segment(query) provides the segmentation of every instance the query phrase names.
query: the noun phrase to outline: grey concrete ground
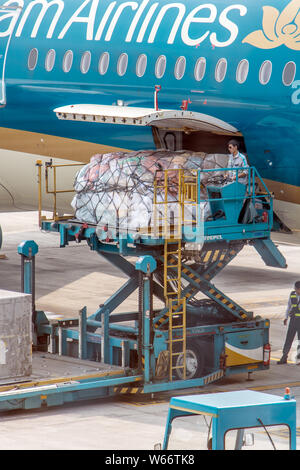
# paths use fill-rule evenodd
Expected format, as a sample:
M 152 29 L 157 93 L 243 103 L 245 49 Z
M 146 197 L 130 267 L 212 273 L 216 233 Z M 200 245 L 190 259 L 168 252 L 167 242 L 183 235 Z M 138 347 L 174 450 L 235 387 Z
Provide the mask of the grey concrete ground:
M 155 442 L 162 441 L 170 394 L 159 394 L 152 397 L 136 398 L 116 397 L 86 403 L 35 411 L 11 412 L 0 415 L 0 449 L 103 449 L 122 450 L 152 449 Z M 125 282 L 126 277 L 83 244 L 60 249 L 58 235 L 41 233 L 38 228 L 36 212 L 21 213 L 0 213 L 0 223 L 4 232 L 4 238 L 0 262 L 1 275 L 0 289 L 20 291 L 20 257 L 17 253 L 17 245 L 25 240 L 33 239 L 38 243 L 40 250 L 36 260 L 37 308 L 49 312 L 49 317 L 76 316 L 79 309 L 86 305 L 92 314 L 107 297 Z M 244 389 L 253 389 L 282 396 L 286 386 L 291 386 L 292 394 L 300 401 L 300 367 L 293 364 L 296 345 L 295 341 L 287 366 L 277 366 L 275 360 L 280 357 L 286 330 L 282 322 L 289 293 L 296 279 L 300 279 L 300 235 L 273 235 L 288 263 L 287 270 L 267 268 L 253 248 L 248 247 L 213 281 L 217 286 L 249 310 L 271 320 L 272 366 L 266 373 L 253 374 L 252 381 L 247 381 L 245 374 L 225 379 L 197 392 L 206 393 Z M 180 449 L 192 447 L 194 430 L 198 427 L 204 446 L 207 434 L 207 424 L 202 418 L 192 427 L 183 422 L 176 431 L 174 444 Z M 286 448 L 288 441 L 285 430 L 278 430 L 274 435 L 279 448 Z M 136 309 L 136 298 L 134 294 L 119 311 Z M 259 432 L 256 442 L 264 448 L 272 448 L 270 442 Z M 188 390 L 179 392 L 183 395 L 192 393 Z

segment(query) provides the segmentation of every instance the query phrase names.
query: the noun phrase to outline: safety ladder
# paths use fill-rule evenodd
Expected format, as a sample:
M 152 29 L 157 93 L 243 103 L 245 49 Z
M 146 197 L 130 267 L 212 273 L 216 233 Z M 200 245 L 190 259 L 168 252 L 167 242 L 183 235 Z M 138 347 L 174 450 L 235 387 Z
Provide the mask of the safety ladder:
M 158 229 L 158 233 L 164 237 L 164 293 L 166 304 L 168 311 L 167 315 L 169 327 L 169 350 L 170 358 L 169 377 L 171 382 L 173 379 L 173 374 L 176 369 L 178 370 L 177 375 L 184 380 L 186 379 L 186 297 L 182 295 L 182 227 L 186 224 L 193 224 L 195 221 L 191 215 L 191 208 L 195 207 L 194 213 L 197 211 L 197 172 L 186 175 L 183 169 L 171 170 L 165 170 L 163 178 L 157 173 L 154 184 L 154 207 L 155 205 L 154 223 Z M 190 207 L 188 218 L 186 217 L 187 207 Z M 159 209 L 163 205 L 163 212 Z M 171 210 L 174 204 L 175 210 Z

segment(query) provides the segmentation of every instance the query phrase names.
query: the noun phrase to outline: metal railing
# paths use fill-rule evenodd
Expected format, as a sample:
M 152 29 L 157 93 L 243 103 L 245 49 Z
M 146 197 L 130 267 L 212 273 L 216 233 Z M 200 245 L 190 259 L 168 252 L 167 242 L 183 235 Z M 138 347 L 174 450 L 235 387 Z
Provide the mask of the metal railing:
M 252 203 L 254 207 L 260 202 L 268 204 L 268 223 L 271 230 L 273 223 L 273 197 L 255 167 L 247 167 L 245 168 L 218 168 L 201 170 L 185 169 L 159 170 L 154 180 L 153 218 L 155 234 L 168 238 L 170 233 L 176 233 L 177 237 L 181 230 L 180 225 L 198 226 L 199 222 L 209 221 L 203 218 L 201 204 L 208 203 L 210 209 L 213 204 L 225 202 L 227 209 L 230 202 L 238 202 L 241 207 L 247 201 Z M 240 182 L 240 186 L 232 185 L 232 191 L 223 191 L 229 184 Z M 221 195 L 210 197 L 214 187 Z M 171 209 L 177 207 L 177 217 L 175 212 Z M 189 218 L 184 214 L 189 210 Z M 220 225 L 227 225 L 223 220 Z M 241 179 L 240 173 L 244 174 Z
M 84 166 L 85 163 L 56 164 L 51 161 L 45 163 L 45 194 L 53 196 L 53 201 L 52 218 L 48 219 L 42 215 L 43 207 L 43 200 L 42 196 L 43 192 L 42 181 L 42 170 L 43 164 L 39 159 L 36 163 L 38 170 L 38 204 L 39 224 L 41 227 L 41 222 L 45 220 L 56 222 L 65 220 L 73 216 L 71 215 L 60 216 L 58 210 L 58 202 L 57 198 L 59 194 L 73 193 L 75 192 L 74 188 L 70 189 L 57 189 L 57 169 L 69 167 Z M 50 183 L 50 172 L 52 172 L 52 183 Z
M 255 167 L 248 167 L 244 168 L 218 168 L 201 170 L 197 170 L 203 175 L 206 173 L 213 173 L 220 172 L 224 173 L 235 172 L 235 178 L 227 178 L 227 183 L 238 181 L 239 177 L 238 175 L 240 172 L 247 173 L 247 182 L 245 185 L 247 188 L 247 196 L 256 197 L 264 197 L 268 196 L 268 197 L 272 198 L 272 195 L 261 177 L 258 171 Z M 257 179 L 261 183 L 265 192 L 264 194 L 260 194 L 256 193 L 256 187 Z M 224 176 L 224 181 L 220 185 L 226 184 L 226 180 Z M 202 199 L 202 201 L 209 201 L 209 199 Z
M 247 178 L 243 177 L 243 183 L 246 188 L 245 194 L 240 196 L 235 194 L 231 197 L 223 197 L 220 199 L 224 202 L 233 201 L 245 201 L 246 199 L 251 201 L 254 207 L 259 199 L 260 201 L 269 203 L 268 216 L 268 221 L 269 229 L 271 230 L 273 226 L 273 195 L 269 190 L 255 167 L 247 167 L 245 168 L 227 168 L 217 169 L 197 170 L 201 172 L 201 185 L 203 180 L 203 175 L 211 173 L 221 172 L 225 175 L 227 173 L 235 174 L 234 178 L 230 177 L 224 178 L 223 181 L 217 182 L 209 181 L 205 186 L 215 185 L 221 188 L 230 183 L 239 182 L 239 173 L 247 173 Z M 200 202 L 209 202 L 207 203 L 215 202 L 215 199 L 207 197 L 202 199 L 200 195 Z
M 216 199 L 205 195 L 207 186 L 215 186 L 221 188 L 232 182 L 241 180 L 238 174 L 247 172 L 247 176 L 242 179 L 246 189 L 245 194 L 239 195 L 234 193 L 229 197 L 222 197 L 218 200 L 223 202 L 252 200 L 254 207 L 258 200 L 269 202 L 268 219 L 269 229 L 273 227 L 273 197 L 255 167 L 247 167 L 245 168 L 217 168 L 201 170 L 195 169 L 179 169 L 159 170 L 154 177 L 153 209 L 152 218 L 155 227 L 140 229 L 141 232 L 150 233 L 156 237 L 171 239 L 181 238 L 181 229 L 182 225 L 196 226 L 202 222 L 201 203 L 215 203 Z M 58 222 L 74 217 L 74 214 L 59 216 L 58 198 L 60 194 L 75 193 L 75 189 L 58 189 L 58 172 L 61 168 L 72 167 L 82 167 L 86 163 L 54 164 L 51 160 L 45 164 L 45 194 L 53 197 L 52 216 L 50 220 L 42 215 L 43 208 L 42 193 L 42 162 L 38 160 L 36 164 L 38 171 L 38 201 L 39 223 L 43 220 Z M 224 220 L 220 223 L 224 226 Z

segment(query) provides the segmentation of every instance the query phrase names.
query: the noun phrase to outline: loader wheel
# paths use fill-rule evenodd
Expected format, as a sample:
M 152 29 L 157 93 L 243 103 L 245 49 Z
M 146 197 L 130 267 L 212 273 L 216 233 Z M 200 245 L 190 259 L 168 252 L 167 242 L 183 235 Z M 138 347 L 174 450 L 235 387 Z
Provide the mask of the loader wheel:
M 204 371 L 204 357 L 200 350 L 195 344 L 192 343 L 187 345 L 186 352 L 186 380 L 188 380 L 202 376 Z M 176 367 L 175 372 L 176 377 L 181 380 L 184 379 L 183 369 L 177 368 Z M 183 362 L 183 354 L 177 355 L 176 366 L 182 366 Z

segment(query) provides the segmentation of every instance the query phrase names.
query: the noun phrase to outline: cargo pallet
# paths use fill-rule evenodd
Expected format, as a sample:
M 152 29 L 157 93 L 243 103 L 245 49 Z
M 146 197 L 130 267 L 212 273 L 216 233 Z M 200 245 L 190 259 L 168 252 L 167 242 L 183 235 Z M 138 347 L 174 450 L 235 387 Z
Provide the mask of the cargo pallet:
M 201 209 L 201 178 L 203 170 L 171 170 L 177 172 L 176 197 L 169 200 L 169 183 L 168 171 L 162 171 L 154 180 L 154 228 L 149 227 L 134 233 L 107 226 L 99 227 L 70 218 L 61 220 L 55 212 L 51 221 L 40 214 L 41 229 L 60 234 L 60 247 L 85 241 L 90 249 L 104 258 L 128 276 L 124 285 L 100 306 L 94 314 L 88 315 L 86 307 L 81 308 L 78 318 L 50 321 L 44 312 L 35 310 L 34 289 L 34 268 L 38 245 L 33 241 L 26 241 L 17 248 L 22 259 L 23 291 L 32 294 L 34 338 L 33 343 L 33 363 L 44 361 L 49 364 L 49 378 L 34 372 L 31 378 L 0 385 L 0 410 L 36 408 L 124 393 L 143 394 L 184 389 L 205 386 L 232 374 L 268 370 L 270 358 L 269 337 L 269 320 L 254 316 L 217 288 L 212 281 L 239 253 L 246 244 L 252 244 L 267 265 L 280 268 L 286 267 L 286 261 L 270 238 L 273 221 L 272 196 L 253 167 L 248 169 L 248 184 L 238 182 L 238 172 L 235 181 L 225 184 L 211 184 L 206 187 L 212 216 L 209 220 L 203 220 Z M 113 313 L 135 290 L 138 290 L 138 308 L 136 312 Z M 251 204 L 258 207 L 252 220 L 245 221 L 241 216 L 246 205 Z M 90 373 L 71 371 L 64 374 L 58 364 L 67 370 L 71 360 L 74 369 L 85 363 Z M 164 308 L 158 310 L 153 308 L 153 296 L 164 302 Z M 201 291 L 209 300 L 195 301 L 195 297 Z M 213 215 L 221 211 L 222 217 L 214 219 Z M 126 257 L 136 257 L 134 265 Z M 172 206 L 172 225 L 168 218 Z

